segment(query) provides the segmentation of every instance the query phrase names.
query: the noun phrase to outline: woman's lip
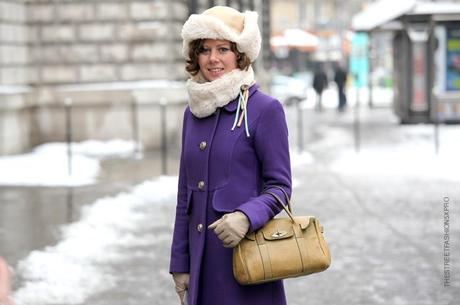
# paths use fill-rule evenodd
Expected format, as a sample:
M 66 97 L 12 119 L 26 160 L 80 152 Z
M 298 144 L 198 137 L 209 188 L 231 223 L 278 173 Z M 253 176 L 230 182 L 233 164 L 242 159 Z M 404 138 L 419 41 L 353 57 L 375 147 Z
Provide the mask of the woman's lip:
M 223 75 L 224 73 L 224 69 L 219 69 L 215 70 L 208 70 L 209 75 L 213 77 L 219 77 Z

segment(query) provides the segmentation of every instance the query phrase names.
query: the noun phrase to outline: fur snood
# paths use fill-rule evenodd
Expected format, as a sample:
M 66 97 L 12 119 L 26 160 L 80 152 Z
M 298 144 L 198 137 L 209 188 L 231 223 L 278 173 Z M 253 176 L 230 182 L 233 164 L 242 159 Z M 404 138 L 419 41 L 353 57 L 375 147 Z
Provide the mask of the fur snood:
M 251 66 L 247 71 L 238 69 L 232 71 L 215 80 L 208 82 L 206 82 L 199 72 L 195 77 L 188 80 L 186 85 L 189 96 L 189 104 L 191 112 L 198 118 L 204 118 L 214 113 L 218 107 L 223 107 L 238 97 L 242 85 L 252 85 L 254 82 L 254 73 Z
M 222 39 L 231 41 L 236 43 L 238 51 L 246 54 L 252 62 L 257 58 L 261 48 L 261 36 L 257 21 L 259 15 L 254 11 L 246 11 L 244 14 L 244 20 L 242 32 L 238 33 L 223 21 L 216 16 L 211 14 L 192 14 L 185 23 L 182 29 L 183 47 L 183 54 L 186 59 L 190 59 L 188 55 L 190 42 L 197 39 Z

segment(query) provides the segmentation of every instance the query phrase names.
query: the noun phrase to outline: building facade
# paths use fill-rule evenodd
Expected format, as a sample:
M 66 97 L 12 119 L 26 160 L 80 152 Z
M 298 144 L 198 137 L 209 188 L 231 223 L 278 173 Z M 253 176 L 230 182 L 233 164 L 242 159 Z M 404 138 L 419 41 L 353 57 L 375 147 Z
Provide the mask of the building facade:
M 186 1 L 175 0 L 166 1 L 156 0 L 120 0 L 68 1 L 36 0 L 17 1 L 0 0 L 0 38 L 2 50 L 0 60 L 1 65 L 0 84 L 5 85 L 31 85 L 35 86 L 76 83 L 122 81 L 130 81 L 144 79 L 182 79 L 184 75 L 171 68 L 181 64 L 180 32 L 181 25 L 188 14 Z
M 347 55 L 347 46 L 346 48 L 347 33 L 350 31 L 351 19 L 353 15 L 360 11 L 363 6 L 367 1 L 359 0 L 350 0 L 346 1 L 334 0 L 271 0 L 272 13 L 271 18 L 272 22 L 271 35 L 281 35 L 286 29 L 300 29 L 308 32 L 318 37 L 318 44 L 314 50 L 306 50 L 290 49 L 289 54 L 283 53 L 288 58 L 276 58 L 276 63 L 277 69 L 281 68 L 285 73 L 293 73 L 311 69 L 319 62 L 326 63 L 346 61 Z
M 37 144 L 50 141 L 61 141 L 65 138 L 62 117 L 64 99 L 69 96 L 78 110 L 75 114 L 75 140 L 118 137 L 129 138 L 131 133 L 131 124 L 113 124 L 108 122 L 120 120 L 128 122 L 130 117 L 127 111 L 126 120 L 119 114 L 123 107 L 119 104 L 130 103 L 136 97 L 140 81 L 144 81 L 143 91 L 151 91 L 151 103 L 158 99 L 158 91 L 170 100 L 172 95 L 154 80 L 184 80 L 186 76 L 183 65 L 180 30 L 189 13 L 187 0 L 105 0 L 83 1 L 28 0 L 22 1 L 0 0 L 0 144 L 0 155 L 25 151 Z M 148 145 L 153 145 L 154 140 L 145 138 Z M 99 107 L 90 107 L 96 102 Z M 149 95 L 142 92 L 144 97 Z
M 160 101 L 169 103 L 184 102 L 186 98 L 183 82 L 187 76 L 184 70 L 180 32 L 183 23 L 190 13 L 198 13 L 213 5 L 228 5 L 240 10 L 255 10 L 259 11 L 263 42 L 262 53 L 255 65 L 259 81 L 264 83 L 265 70 L 270 68 L 271 59 L 270 36 L 287 28 L 303 28 L 323 37 L 322 48 L 326 48 L 330 54 L 331 43 L 340 46 L 340 40 L 330 38 L 330 32 L 341 33 L 348 29 L 351 15 L 361 7 L 362 0 L 341 1 L 337 0 L 109 0 L 83 1 L 79 0 L 0 0 L 0 154 L 10 154 L 26 151 L 38 144 L 51 141 L 61 141 L 65 140 L 64 101 L 71 99 L 73 107 L 74 140 L 120 138 L 132 138 L 134 116 L 138 116 L 140 139 L 146 148 L 158 146 L 158 136 L 150 131 L 159 117 L 158 105 Z M 173 123 L 168 127 L 175 136 L 179 136 L 178 125 Z M 133 103 L 137 103 L 137 114 L 132 113 Z

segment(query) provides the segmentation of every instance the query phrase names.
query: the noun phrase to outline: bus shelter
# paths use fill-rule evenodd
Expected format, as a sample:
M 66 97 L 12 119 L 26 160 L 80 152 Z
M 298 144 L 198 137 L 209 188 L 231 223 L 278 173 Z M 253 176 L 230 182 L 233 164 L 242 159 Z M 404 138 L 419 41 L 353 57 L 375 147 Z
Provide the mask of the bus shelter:
M 431 122 L 452 123 L 460 123 L 460 4 L 448 2 L 420 2 L 413 0 L 400 0 L 397 7 L 391 0 L 381 0 L 372 4 L 353 18 L 353 29 L 358 32 L 368 33 L 372 40 L 372 34 L 380 31 L 391 31 L 393 35 L 393 50 L 394 110 L 402 123 L 427 123 Z

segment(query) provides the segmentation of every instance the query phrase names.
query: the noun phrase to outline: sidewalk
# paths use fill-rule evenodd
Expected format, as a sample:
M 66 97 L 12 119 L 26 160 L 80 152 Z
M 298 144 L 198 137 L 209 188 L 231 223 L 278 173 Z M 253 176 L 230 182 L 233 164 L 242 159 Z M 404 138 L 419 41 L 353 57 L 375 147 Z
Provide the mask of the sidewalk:
M 453 167 L 433 168 L 433 164 L 442 166 L 446 150 L 453 148 L 458 157 L 460 151 L 451 140 L 460 138 L 460 128 L 456 126 L 443 127 L 444 150 L 440 156 L 435 156 L 431 140 L 432 126 L 401 126 L 395 123 L 390 109 L 377 109 L 371 111 L 364 109 L 362 113 L 361 140 L 361 150 L 359 154 L 354 153 L 352 114 L 339 115 L 330 111 L 324 114 L 308 116 L 308 130 L 315 135 L 306 148 L 313 153 L 315 160 L 311 165 L 293 170 L 298 183 L 294 190 L 294 200 L 296 212 L 316 215 L 322 220 L 333 257 L 332 267 L 324 273 L 302 279 L 288 280 L 287 285 L 290 304 L 415 304 L 453 304 L 460 296 L 460 282 L 453 280 L 452 287 L 443 288 L 443 261 L 444 197 L 450 198 L 450 236 L 453 247 L 451 254 L 451 267 L 459 263 L 460 253 L 457 246 L 460 238 L 459 208 L 454 204 L 460 197 L 458 165 Z
M 130 191 L 133 186 L 160 175 L 162 170 L 161 165 L 161 159 L 158 152 L 152 152 L 144 155 L 143 159 L 110 159 L 102 161 L 102 170 L 97 184 L 79 187 L 38 187 L 0 186 L 0 254 L 6 258 L 11 265 L 15 265 L 33 250 L 40 249 L 55 243 L 60 237 L 59 226 L 78 220 L 82 207 L 90 204 L 103 197 L 116 195 L 121 192 Z M 171 153 L 168 159 L 168 174 L 176 173 L 178 167 L 176 154 Z
M 361 153 L 354 152 L 352 111 L 341 115 L 330 109 L 320 114 L 309 111 L 304 112 L 305 147 L 311 156 L 293 164 L 293 206 L 295 214 L 315 215 L 322 221 L 333 258 L 331 268 L 323 273 L 297 279 L 285 280 L 289 305 L 342 304 L 371 305 L 377 304 L 450 305 L 460 298 L 460 283 L 457 279 L 456 269 L 452 268 L 451 287 L 443 287 L 444 197 L 449 198 L 451 266 L 459 265 L 460 211 L 456 203 L 460 198 L 458 165 L 446 166 L 443 155 L 434 156 L 431 138 L 432 126 L 401 126 L 396 123 L 390 109 L 362 110 Z M 7 228 L 1 222 L 0 229 L 11 233 L 22 227 L 15 236 L 24 241 L 15 244 L 13 240 L 8 240 L 7 257 L 23 262 L 16 266 L 17 271 L 16 294 L 31 305 L 60 304 L 125 305 L 178 304 L 168 272 L 169 251 L 176 197 L 170 190 L 175 180 L 155 181 L 137 188 L 131 187 L 159 173 L 158 155 L 143 160 L 106 163 L 101 183 L 95 186 L 75 189 L 73 212 L 87 205 L 83 218 L 76 212 L 71 219 L 74 224 L 66 231 L 74 234 L 59 235 L 56 226 L 67 222 L 66 189 L 1 188 L 1 204 L 0 213 L 11 212 Z M 442 152 L 460 153 L 453 140 L 459 137 L 459 126 L 445 126 L 442 131 Z M 63 262 L 64 249 L 79 239 L 90 244 L 82 249 L 69 248 L 73 258 Z M 295 113 L 287 109 L 291 144 L 296 143 Z M 47 262 L 56 269 L 39 277 L 31 273 L 46 267 Z M 59 273 L 60 266 L 65 272 L 69 260 L 73 271 L 80 270 L 71 277 Z M 177 162 L 171 159 L 171 172 L 177 169 Z M 111 196 L 94 204 L 89 204 L 102 196 Z M 25 262 L 27 252 L 38 250 Z M 99 235 L 103 238 L 94 243 L 90 238 Z M 298 154 L 292 149 L 293 160 L 299 160 Z M 88 233 L 84 230 L 89 224 L 92 229 Z M 37 229 L 46 227 L 47 233 Z M 3 252 L 4 239 L 0 243 Z M 54 248 L 43 247 L 57 244 Z

